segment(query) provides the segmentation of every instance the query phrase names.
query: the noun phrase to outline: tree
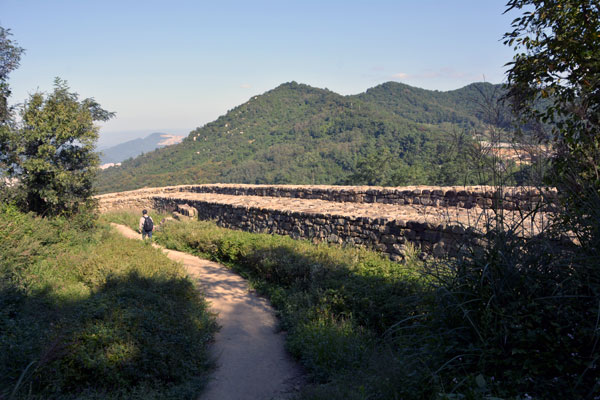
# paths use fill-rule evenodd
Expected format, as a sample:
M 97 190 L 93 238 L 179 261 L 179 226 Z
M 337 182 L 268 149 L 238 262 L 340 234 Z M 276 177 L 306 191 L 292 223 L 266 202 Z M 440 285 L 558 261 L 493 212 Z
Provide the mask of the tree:
M 513 46 L 518 52 L 509 66 L 507 88 L 514 110 L 521 113 L 524 119 L 551 123 L 553 127 L 552 134 L 554 151 L 552 184 L 558 187 L 565 210 L 563 218 L 567 228 L 577 234 L 581 243 L 593 248 L 597 247 L 600 234 L 600 8 L 600 0 L 510 0 L 507 4 L 507 12 L 513 10 L 524 10 L 521 17 L 515 19 L 512 24 L 512 31 L 505 34 L 505 44 Z M 534 106 L 541 98 L 549 106 L 542 108 Z
M 12 174 L 19 179 L 26 193 L 27 209 L 38 213 L 54 215 L 75 213 L 90 202 L 93 192 L 92 184 L 97 171 L 98 157 L 94 150 L 98 135 L 98 127 L 94 126 L 94 121 L 106 121 L 115 114 L 102 109 L 92 98 L 79 101 L 77 93 L 70 92 L 66 82 L 56 77 L 53 92 L 46 96 L 41 93 L 32 94 L 21 111 L 22 125 L 17 134 L 12 136 L 15 165 Z
M 4 28 L 0 26 L 0 124 L 6 123 L 10 116 L 10 109 L 7 100 L 10 95 L 10 91 L 7 81 L 9 73 L 14 70 L 19 66 L 20 58 L 24 50 L 8 38 L 11 36 L 10 30 Z
M 577 240 L 544 241 L 542 235 L 525 242 L 518 253 L 535 257 L 534 264 L 519 263 L 519 278 L 531 276 L 530 271 L 541 274 L 518 293 L 521 299 L 530 299 L 521 309 L 536 303 L 533 309 L 538 323 L 517 323 L 513 315 L 520 313 L 503 308 L 502 312 L 510 316 L 512 326 L 531 327 L 525 336 L 535 337 L 535 329 L 540 340 L 549 344 L 536 351 L 534 342 L 526 348 L 542 360 L 544 351 L 550 356 L 531 373 L 532 391 L 545 390 L 555 398 L 595 398 L 600 387 L 598 368 L 600 335 L 598 320 L 600 313 L 600 123 L 600 0 L 509 0 L 507 10 L 522 10 L 522 16 L 512 22 L 512 31 L 505 34 L 505 43 L 519 51 L 509 66 L 507 87 L 509 100 L 526 122 L 549 123 L 553 150 L 549 183 L 557 187 L 562 206 L 557 214 L 555 231 L 561 240 L 575 235 Z M 547 349 L 555 343 L 562 343 L 554 352 Z M 501 255 L 504 260 L 508 251 L 502 249 Z M 542 293 L 535 287 L 545 288 Z M 486 275 L 490 271 L 486 263 Z
M 0 26 L 0 179 L 2 179 L 10 163 L 9 155 L 13 153 L 9 150 L 10 146 L 10 137 L 14 127 L 14 122 L 12 116 L 12 109 L 8 105 L 8 99 L 11 93 L 7 82 L 9 73 L 19 66 L 20 58 L 24 50 L 10 39 L 11 34 L 9 30 Z M 5 182 L 0 181 L 0 186 Z
M 348 183 L 352 184 L 369 185 L 380 185 L 378 186 L 389 184 L 389 176 L 391 172 L 390 167 L 392 157 L 388 149 L 384 149 L 378 152 L 373 148 L 368 150 L 367 155 L 363 157 L 358 161 L 355 172 L 348 179 Z
M 0 27 L 0 186 L 5 186 L 4 176 L 18 179 L 20 188 L 24 191 L 25 205 L 28 210 L 44 214 L 73 214 L 91 202 L 92 190 L 92 183 L 97 171 L 98 157 L 94 150 L 95 144 L 98 137 L 98 129 L 92 122 L 111 118 L 114 114 L 102 109 L 98 103 L 92 99 L 79 100 L 77 94 L 70 92 L 66 82 L 56 78 L 54 92 L 47 96 L 41 93 L 34 93 L 22 108 L 20 128 L 16 126 L 13 116 L 12 108 L 8 106 L 9 88 L 7 81 L 9 73 L 18 67 L 21 56 L 24 50 L 10 39 L 11 34 L 9 30 Z

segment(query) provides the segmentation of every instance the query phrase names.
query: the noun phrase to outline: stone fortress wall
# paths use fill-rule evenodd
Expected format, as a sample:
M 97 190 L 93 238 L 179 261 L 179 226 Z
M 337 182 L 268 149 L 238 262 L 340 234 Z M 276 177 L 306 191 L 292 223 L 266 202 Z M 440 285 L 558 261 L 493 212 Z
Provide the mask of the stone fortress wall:
M 313 199 L 340 202 L 375 203 L 405 205 L 409 204 L 442 207 L 457 207 L 462 208 L 485 207 L 497 207 L 507 210 L 530 210 L 542 205 L 548 206 L 554 204 L 556 197 L 556 190 L 552 189 L 542 190 L 530 187 L 508 187 L 500 194 L 491 186 L 455 186 L 449 187 L 427 186 L 387 187 L 353 186 L 335 186 L 267 185 L 210 184 L 205 185 L 180 186 L 181 190 L 199 193 L 208 193 L 245 196 L 259 196 Z
M 458 187 L 442 187 L 420 186 L 391 188 L 373 187 L 211 184 L 207 185 L 187 185 L 147 189 L 97 196 L 101 212 L 117 209 L 163 209 L 172 211 L 185 204 L 195 208 L 199 219 L 213 220 L 220 226 L 248 231 L 288 235 L 294 238 L 370 247 L 385 253 L 395 260 L 402 259 L 409 242 L 435 257 L 453 253 L 465 238 L 476 242 L 481 240 L 481 233 L 493 218 L 495 208 L 502 209 L 507 222 L 520 218 L 519 211 L 539 210 L 535 218 L 525 224 L 524 236 L 534 234 L 541 228 L 546 214 L 554 209 L 556 202 L 555 189 L 506 188 L 501 194 L 486 186 Z

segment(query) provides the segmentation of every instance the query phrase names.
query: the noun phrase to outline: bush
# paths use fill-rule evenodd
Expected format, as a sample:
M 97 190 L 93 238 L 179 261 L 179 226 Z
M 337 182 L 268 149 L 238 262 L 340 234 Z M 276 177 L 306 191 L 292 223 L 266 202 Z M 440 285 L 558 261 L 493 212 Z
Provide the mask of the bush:
M 454 334 L 446 341 L 452 348 L 447 357 L 462 355 L 462 360 L 453 361 L 454 367 L 468 372 L 471 378 L 484 377 L 497 395 L 511 397 L 527 394 L 536 398 L 589 398 L 600 391 L 597 361 L 600 357 L 600 349 L 595 345 L 600 337 L 598 329 L 600 273 L 587 258 L 582 265 L 574 256 L 577 249 L 548 237 L 525 240 L 506 232 L 490 232 L 490 243 L 485 252 L 467 260 L 460 260 L 452 264 L 453 273 L 440 280 L 439 298 L 431 326 Z

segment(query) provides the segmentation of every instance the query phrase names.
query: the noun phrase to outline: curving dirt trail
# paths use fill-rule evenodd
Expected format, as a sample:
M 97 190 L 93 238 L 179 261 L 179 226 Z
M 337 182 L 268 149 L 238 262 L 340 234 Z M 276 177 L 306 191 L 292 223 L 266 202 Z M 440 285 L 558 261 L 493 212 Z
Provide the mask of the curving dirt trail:
M 251 292 L 245 280 L 222 265 L 181 252 L 160 248 L 171 259 L 182 263 L 190 276 L 195 280 L 209 302 L 211 310 L 218 314 L 217 321 L 221 327 L 210 350 L 217 361 L 217 367 L 212 379 L 201 396 L 201 400 L 265 400 L 286 398 L 298 390 L 304 381 L 301 370 L 284 349 L 284 335 L 277 332 L 277 322 L 273 310 L 266 300 Z M 141 239 L 141 235 L 124 225 L 112 224 L 124 236 L 134 239 Z

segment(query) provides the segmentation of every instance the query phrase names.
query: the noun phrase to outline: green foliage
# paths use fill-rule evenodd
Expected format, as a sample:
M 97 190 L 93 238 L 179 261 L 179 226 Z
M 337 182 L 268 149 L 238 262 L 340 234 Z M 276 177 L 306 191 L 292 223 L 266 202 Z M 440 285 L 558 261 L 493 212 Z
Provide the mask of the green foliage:
M 92 194 L 92 182 L 95 177 L 98 158 L 94 151 L 99 129 L 92 124 L 94 120 L 108 120 L 113 115 L 104 110 L 92 99 L 78 100 L 78 95 L 69 91 L 66 82 L 56 78 L 54 92 L 46 97 L 40 93 L 33 94 L 22 110 L 22 128 L 11 133 L 12 166 L 10 164 L 11 176 L 18 178 L 26 194 L 27 209 L 43 215 L 74 214 L 90 203 Z
M 66 82 L 56 78 L 54 92 L 46 97 L 40 93 L 33 94 L 22 109 L 20 127 L 15 123 L 11 109 L 6 105 L 10 92 L 7 82 L 8 74 L 17 67 L 23 50 L 9 39 L 10 31 L 0 27 L 0 200 L 14 202 L 23 205 L 25 209 L 44 215 L 73 214 L 93 208 L 92 194 L 92 182 L 95 177 L 98 156 L 93 152 L 98 135 L 98 128 L 93 125 L 93 121 L 108 119 L 114 115 L 104 110 L 92 99 L 78 100 L 78 94 L 70 92 Z
M 0 27 L 0 200 L 15 202 L 23 206 L 26 210 L 45 215 L 74 214 L 84 211 L 89 211 L 93 208 L 92 183 L 95 177 L 98 157 L 94 151 L 99 129 L 93 125 L 93 121 L 105 121 L 115 115 L 102 109 L 99 104 L 92 99 L 78 100 L 78 95 L 69 91 L 66 82 L 56 78 L 53 93 L 46 96 L 41 93 L 34 93 L 22 108 L 19 126 L 15 123 L 12 111 L 6 104 L 10 92 L 7 82 L 8 74 L 17 67 L 23 50 L 9 39 L 10 31 Z
M 459 148 L 455 144 L 456 131 L 481 128 L 485 121 L 472 102 L 479 95 L 479 91 L 492 92 L 499 87 L 489 84 L 471 85 L 459 90 L 445 93 L 428 91 L 390 82 L 356 96 L 342 96 L 332 92 L 292 82 L 284 84 L 237 107 L 215 121 L 195 130 L 180 144 L 157 150 L 125 162 L 119 167 L 106 169 L 99 174 L 97 185 L 99 192 L 128 190 L 145 186 L 218 182 L 286 184 L 434 184 L 481 183 L 468 162 L 467 152 L 474 140 L 464 140 Z
M 461 281 L 454 292 L 467 294 L 470 298 L 462 296 L 457 301 L 471 317 L 473 328 L 470 342 L 479 342 L 484 351 L 479 352 L 478 364 L 486 373 L 513 383 L 516 389 L 525 390 L 541 398 L 597 398 L 600 391 L 599 354 L 600 276 L 598 251 L 600 238 L 600 154 L 599 93 L 600 87 L 600 3 L 596 0 L 552 1 L 512 0 L 507 2 L 507 10 L 523 11 L 512 23 L 512 31 L 505 34 L 505 43 L 519 52 L 509 64 L 507 96 L 516 112 L 530 125 L 550 123 L 552 146 L 555 153 L 551 160 L 552 173 L 546 181 L 557 188 L 563 207 L 557 213 L 550 230 L 529 241 L 512 237 L 508 232 L 496 232 L 486 253 L 463 265 L 464 269 L 457 276 Z M 542 135 L 538 140 L 547 141 L 549 135 Z
M 524 397 L 526 393 L 533 398 L 592 398 L 600 392 L 600 383 L 597 363 L 600 351 L 594 344 L 598 341 L 598 316 L 600 312 L 597 292 L 600 282 L 600 275 L 591 268 L 573 263 L 571 246 L 544 235 L 525 241 L 510 231 L 494 230 L 488 233 L 489 245 L 474 250 L 471 256 L 449 262 L 447 268 L 431 271 L 437 282 L 436 302 L 429 312 L 428 330 L 438 333 L 438 351 L 443 350 L 448 363 L 440 374 L 442 381 L 450 382 L 461 370 L 464 379 L 472 384 L 445 386 L 451 393 L 467 394 L 478 387 L 483 388 L 477 380 L 485 380 L 485 394 L 505 398 Z M 407 345 L 405 327 L 399 326 L 394 334 L 399 342 Z
M 553 160 L 554 173 L 550 183 L 558 188 L 565 207 L 562 217 L 566 224 L 564 230 L 572 230 L 591 252 L 599 250 L 600 230 L 598 207 L 600 200 L 600 4 L 597 0 L 551 1 L 512 0 L 507 3 L 508 10 L 524 10 L 521 16 L 512 22 L 512 31 L 505 34 L 505 43 L 519 51 L 509 65 L 508 78 L 508 98 L 512 100 L 514 108 L 527 120 L 553 122 L 552 137 L 556 154 Z M 540 98 L 546 99 L 547 107 L 540 109 L 533 105 Z
M 4 126 L 11 118 L 11 111 L 7 101 L 11 93 L 7 81 L 9 73 L 14 70 L 19 66 L 20 58 L 24 51 L 24 49 L 20 47 L 13 41 L 9 37 L 12 35 L 9 29 L 6 29 L 0 26 L 0 128 Z
M 206 304 L 180 266 L 170 261 L 159 251 L 136 241 L 125 240 L 107 227 L 82 230 L 71 220 L 60 218 L 41 218 L 19 212 L 13 207 L 1 206 L 0 211 L 0 361 L 0 398 L 27 399 L 133 399 L 196 398 L 207 379 L 211 364 L 205 349 L 216 328 L 214 318 L 208 313 Z
M 8 169 L 8 165 L 12 163 L 13 158 L 10 151 L 11 147 L 10 139 L 12 135 L 14 124 L 13 112 L 12 107 L 8 107 L 8 99 L 11 93 L 7 80 L 10 72 L 18 67 L 21 55 L 25 51 L 10 39 L 11 34 L 9 30 L 0 26 L 0 201 L 5 200 L 14 200 L 17 194 L 7 190 L 8 186 L 6 179 Z
M 385 148 L 383 151 L 377 152 L 373 148 L 365 157 L 360 159 L 357 163 L 356 172 L 348 178 L 348 183 L 360 183 L 368 185 L 374 185 L 383 186 L 390 185 L 391 179 L 389 175 L 390 171 L 389 166 L 392 161 L 391 154 Z
M 463 127 L 478 127 L 482 122 L 487 122 L 487 116 L 481 111 L 480 102 L 482 97 L 492 96 L 496 99 L 500 97 L 499 86 L 486 83 L 474 83 L 457 90 L 443 92 L 426 90 L 395 82 L 387 82 L 376 87 L 369 89 L 364 93 L 357 96 L 364 101 L 390 111 L 408 120 L 419 123 L 436 125 L 444 123 L 453 123 Z M 506 119 L 500 121 L 500 127 L 508 127 L 510 122 Z

